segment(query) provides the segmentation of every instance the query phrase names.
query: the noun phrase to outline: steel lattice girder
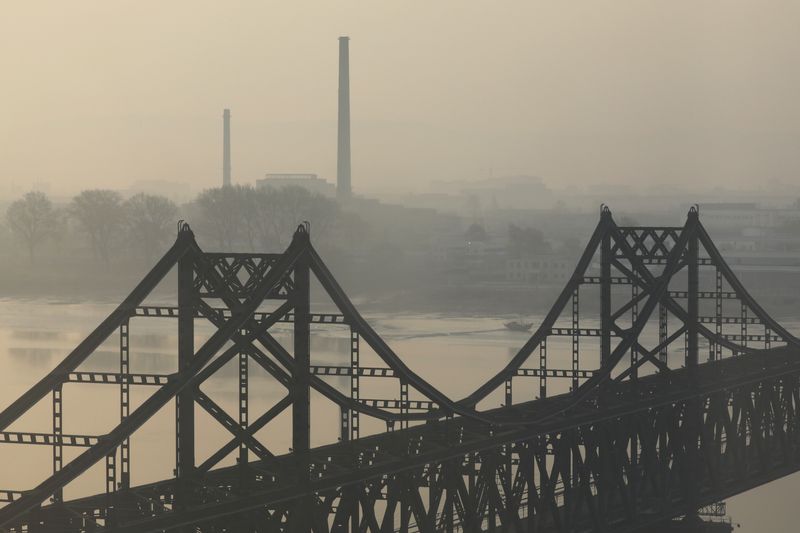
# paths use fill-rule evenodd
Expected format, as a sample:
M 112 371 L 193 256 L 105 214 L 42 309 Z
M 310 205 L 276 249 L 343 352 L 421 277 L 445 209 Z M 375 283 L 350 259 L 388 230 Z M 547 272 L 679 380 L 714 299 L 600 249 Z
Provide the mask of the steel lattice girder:
M 248 517 L 256 523 L 271 524 L 280 516 L 281 528 L 289 528 L 299 514 L 291 511 L 301 502 L 312 502 L 319 522 L 344 523 L 356 514 L 369 531 L 379 531 L 377 524 L 399 524 L 408 518 L 424 531 L 452 522 L 468 528 L 482 518 L 506 526 L 519 519 L 541 531 L 581 531 L 613 525 L 615 531 L 631 530 L 709 504 L 800 469 L 799 401 L 800 397 L 800 362 L 794 349 L 783 349 L 703 364 L 694 373 L 684 370 L 672 372 L 668 380 L 661 376 L 642 377 L 637 385 L 617 384 L 598 410 L 596 401 L 537 427 L 502 430 L 459 418 L 315 449 L 301 459 L 291 454 L 252 464 L 247 494 L 235 491 L 239 474 L 234 467 L 210 472 L 195 492 L 199 503 L 180 514 L 166 510 L 173 498 L 172 480 L 135 489 L 141 502 L 131 509 L 125 490 L 113 495 L 110 505 L 127 518 L 118 531 L 157 531 L 192 522 L 205 531 L 230 531 L 227 516 Z M 566 398 L 558 396 L 498 410 L 493 413 L 522 419 L 555 407 Z M 71 515 L 108 516 L 109 500 L 104 496 L 67 503 Z M 700 406 L 701 423 L 693 427 L 686 420 L 692 406 Z M 309 479 L 297 480 L 297 460 L 308 462 Z M 44 508 L 38 520 L 48 516 Z

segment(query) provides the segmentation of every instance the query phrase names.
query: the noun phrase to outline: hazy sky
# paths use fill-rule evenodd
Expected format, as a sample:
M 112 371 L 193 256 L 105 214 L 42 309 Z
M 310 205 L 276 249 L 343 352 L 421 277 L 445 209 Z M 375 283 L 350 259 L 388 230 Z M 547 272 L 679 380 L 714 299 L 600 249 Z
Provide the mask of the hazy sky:
M 67 1 L 2 1 L 0 8 L 0 90 L 5 106 L 0 126 L 0 193 L 20 192 L 39 185 L 61 195 L 82 187 L 126 187 L 135 180 L 162 179 L 189 183 L 198 189 L 220 183 L 222 108 L 232 108 L 234 181 L 251 182 L 265 172 L 314 172 L 334 180 L 338 36 L 350 35 L 353 130 L 353 187 L 358 191 L 425 187 L 430 180 L 481 177 L 514 173 L 539 174 L 555 186 L 630 181 L 739 184 L 770 179 L 795 180 L 800 168 L 800 47 L 798 2 L 592 0 L 585 2 L 427 0 L 373 1 Z

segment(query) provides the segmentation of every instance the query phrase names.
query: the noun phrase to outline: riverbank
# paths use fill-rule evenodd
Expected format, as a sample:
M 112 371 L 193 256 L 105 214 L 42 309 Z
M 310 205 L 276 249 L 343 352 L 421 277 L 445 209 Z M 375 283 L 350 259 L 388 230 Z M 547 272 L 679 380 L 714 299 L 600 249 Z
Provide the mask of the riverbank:
M 499 282 L 482 282 L 451 284 L 437 283 L 431 278 L 418 282 L 407 279 L 390 279 L 383 286 L 368 282 L 344 270 L 339 280 L 349 297 L 354 300 L 362 313 L 440 313 L 465 316 L 507 316 L 511 317 L 544 314 L 551 308 L 562 290 L 562 286 L 537 286 Z M 54 257 L 31 265 L 24 262 L 7 263 L 0 267 L 0 298 L 9 298 L 79 303 L 84 302 L 118 303 L 123 300 L 150 270 L 149 264 L 120 261 L 107 265 L 94 263 L 88 264 L 86 260 Z M 754 279 L 744 279 L 745 285 L 759 304 L 776 318 L 797 316 L 800 309 L 800 289 L 769 279 Z M 581 290 L 581 312 L 584 317 L 598 311 L 596 287 L 587 287 Z M 151 301 L 172 301 L 175 296 L 175 276 L 171 274 L 164 279 L 157 292 L 150 297 Z M 614 287 L 614 301 L 620 301 L 629 294 L 619 287 Z M 322 295 L 317 291 L 314 296 L 322 302 Z M 725 314 L 733 314 L 739 310 L 728 309 Z

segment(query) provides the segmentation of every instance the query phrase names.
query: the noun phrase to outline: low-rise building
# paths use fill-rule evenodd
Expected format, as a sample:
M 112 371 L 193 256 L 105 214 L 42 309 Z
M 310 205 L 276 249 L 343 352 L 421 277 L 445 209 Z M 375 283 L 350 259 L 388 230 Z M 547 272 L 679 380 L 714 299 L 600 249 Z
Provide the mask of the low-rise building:
M 290 186 L 299 186 L 311 192 L 332 198 L 336 196 L 336 188 L 334 184 L 323 179 L 319 178 L 317 174 L 303 173 L 267 173 L 263 179 L 256 180 L 256 186 L 260 188 L 270 188 L 279 189 Z
M 562 285 L 569 279 L 575 266 L 573 260 L 553 254 L 542 254 L 537 255 L 508 258 L 506 262 L 506 281 L 520 283 L 528 283 L 536 285 Z

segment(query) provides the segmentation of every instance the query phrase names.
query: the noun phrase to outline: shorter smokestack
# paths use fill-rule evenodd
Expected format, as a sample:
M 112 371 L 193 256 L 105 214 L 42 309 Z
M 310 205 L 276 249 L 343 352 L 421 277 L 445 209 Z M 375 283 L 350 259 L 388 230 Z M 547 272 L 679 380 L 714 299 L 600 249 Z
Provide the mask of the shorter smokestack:
M 349 198 L 351 194 L 351 164 L 350 141 L 350 105 L 349 82 L 349 37 L 344 36 L 339 38 L 339 81 L 338 104 L 338 139 L 337 162 L 337 197 L 342 198 Z
M 231 185 L 231 159 L 230 136 L 230 109 L 224 109 L 223 118 L 223 177 L 222 182 L 223 187 Z

